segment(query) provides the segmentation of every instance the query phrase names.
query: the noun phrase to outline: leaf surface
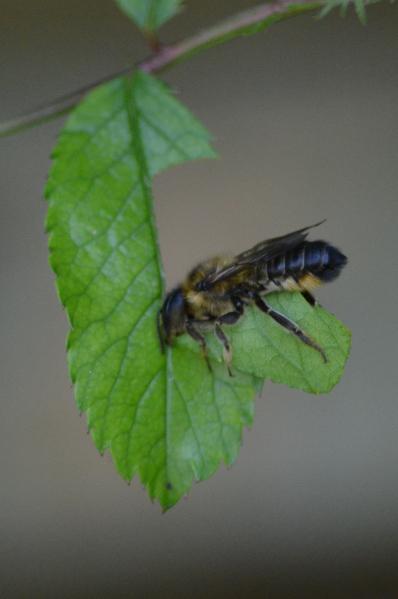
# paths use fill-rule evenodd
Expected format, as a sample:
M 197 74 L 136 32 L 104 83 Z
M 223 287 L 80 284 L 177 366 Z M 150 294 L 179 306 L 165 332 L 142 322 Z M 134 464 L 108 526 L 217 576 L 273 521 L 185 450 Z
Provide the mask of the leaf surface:
M 118 471 L 127 480 L 138 474 L 152 496 L 167 509 L 189 490 L 193 479 L 206 479 L 216 470 L 220 462 L 233 463 L 240 446 L 242 427 L 252 422 L 253 400 L 260 383 L 251 375 L 241 375 L 232 383 L 226 375 L 224 367 L 215 367 L 213 375 L 193 352 L 178 348 L 161 355 L 156 329 L 156 315 L 163 292 L 161 265 L 157 245 L 150 187 L 151 176 L 163 168 L 190 159 L 214 156 L 207 133 L 185 108 L 172 97 L 164 85 L 147 75 L 138 72 L 131 81 L 118 80 L 96 90 L 75 110 L 62 133 L 53 154 L 54 161 L 46 191 L 49 202 L 47 225 L 52 266 L 57 276 L 57 286 L 71 323 L 68 345 L 68 359 L 79 409 L 87 413 L 89 427 L 95 443 L 101 452 L 109 447 Z
M 221 356 L 221 350 L 211 333 L 208 337 L 214 368 L 210 373 L 196 344 L 185 335 L 166 354 L 161 353 L 156 328 L 156 317 L 164 292 L 163 275 L 152 205 L 151 178 L 161 170 L 187 160 L 214 156 L 207 132 L 161 82 L 139 71 L 130 79 L 119 79 L 99 88 L 88 96 L 69 118 L 53 154 L 53 163 L 46 190 L 49 206 L 47 222 L 51 264 L 56 274 L 58 291 L 71 323 L 71 330 L 68 340 L 68 362 L 79 409 L 87 414 L 89 428 L 97 448 L 102 452 L 109 448 L 119 474 L 128 481 L 138 474 L 151 497 L 156 498 L 166 510 L 189 491 L 193 480 L 203 480 L 212 475 L 222 462 L 230 465 L 238 455 L 243 427 L 252 423 L 254 399 L 265 378 L 314 392 L 328 391 L 341 375 L 349 344 L 349 335 L 341 324 L 319 307 L 315 311 L 294 294 L 281 294 L 270 299 L 279 310 L 294 319 L 323 346 L 331 361 L 325 366 L 316 352 L 306 347 L 257 310 L 250 309 L 240 323 L 228 330 L 234 350 L 234 378 L 229 377 Z
M 313 307 L 298 293 L 283 292 L 267 295 L 267 301 L 274 309 L 292 320 L 325 351 L 328 360 L 326 364 L 319 352 L 306 345 L 268 316 L 256 308 L 247 308 L 244 316 L 239 323 L 230 327 L 224 324 L 223 328 L 231 343 L 233 350 L 233 371 L 249 373 L 257 377 L 286 385 L 312 393 L 328 393 L 340 380 L 350 351 L 351 333 L 337 318 L 320 306 Z M 220 346 L 213 335 L 207 334 L 207 340 L 213 358 L 222 363 L 222 354 Z M 185 338 L 179 342 L 193 351 L 198 351 L 197 345 Z
M 121 10 L 131 18 L 138 26 L 141 30 L 154 32 L 163 24 L 177 13 L 180 8 L 181 0 L 116 0 L 117 3 Z

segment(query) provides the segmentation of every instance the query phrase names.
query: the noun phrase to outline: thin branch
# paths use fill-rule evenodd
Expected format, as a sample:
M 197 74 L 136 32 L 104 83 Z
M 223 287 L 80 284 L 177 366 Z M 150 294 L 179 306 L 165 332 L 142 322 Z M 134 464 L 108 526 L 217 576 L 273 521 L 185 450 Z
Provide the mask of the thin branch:
M 105 83 L 117 77 L 130 73 L 133 67 L 129 66 L 88 84 L 72 92 L 62 96 L 47 104 L 38 107 L 34 110 L 19 117 L 0 124 L 0 137 L 9 136 L 21 131 L 26 130 L 35 126 L 55 119 L 68 113 L 80 100 L 87 92 L 101 84 Z
M 277 0 L 273 2 L 267 2 L 259 6 L 237 14 L 215 26 L 200 32 L 192 37 L 170 46 L 166 46 L 157 54 L 143 61 L 139 66 L 143 70 L 148 73 L 159 72 L 170 66 L 187 59 L 193 55 L 231 40 L 237 37 L 250 35 L 266 28 L 272 23 L 306 12 L 317 10 L 321 7 L 322 3 L 308 0 Z
M 0 124 L 0 137 L 11 135 L 64 115 L 72 109 L 88 91 L 117 77 L 125 75 L 137 68 L 139 68 L 148 73 L 157 73 L 204 50 L 226 42 L 238 37 L 252 34 L 264 29 L 273 23 L 306 12 L 317 10 L 322 6 L 321 1 L 305 0 L 276 0 L 272 2 L 267 2 L 249 10 L 243 11 L 224 21 L 176 44 L 160 47 L 159 51 L 136 65 L 126 67 L 122 69 L 61 97 L 26 114 L 4 123 Z

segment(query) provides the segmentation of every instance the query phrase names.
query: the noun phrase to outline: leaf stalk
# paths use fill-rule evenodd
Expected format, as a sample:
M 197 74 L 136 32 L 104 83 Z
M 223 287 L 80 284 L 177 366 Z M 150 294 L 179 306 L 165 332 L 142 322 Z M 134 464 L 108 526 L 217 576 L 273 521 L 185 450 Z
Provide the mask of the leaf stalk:
M 237 37 L 261 31 L 273 23 L 296 15 L 317 10 L 322 6 L 322 2 L 310 0 L 276 0 L 272 2 L 265 2 L 258 6 L 241 12 L 224 20 L 220 23 L 172 45 L 158 46 L 157 40 L 153 40 L 153 49 L 155 53 L 137 64 L 128 66 L 118 71 L 101 78 L 32 111 L 0 124 L 0 137 L 9 136 L 55 119 L 68 113 L 81 99 L 90 90 L 117 77 L 124 76 L 138 68 L 147 73 L 158 73 L 200 52 L 231 40 Z

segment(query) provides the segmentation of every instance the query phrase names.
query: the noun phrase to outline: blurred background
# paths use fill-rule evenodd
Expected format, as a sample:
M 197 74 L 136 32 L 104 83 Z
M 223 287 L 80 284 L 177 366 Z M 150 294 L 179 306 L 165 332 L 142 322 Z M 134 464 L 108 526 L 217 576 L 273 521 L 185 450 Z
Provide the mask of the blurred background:
M 336 14 L 320 21 L 306 15 L 272 27 L 268 32 L 216 48 L 170 70 L 164 78 L 214 135 L 220 159 L 183 165 L 156 178 L 154 190 L 162 250 L 169 284 L 177 282 L 196 261 L 220 251 L 238 252 L 258 241 L 328 218 L 318 235 L 342 248 L 351 261 L 339 280 L 319 292 L 320 301 L 353 330 L 353 349 L 343 380 L 330 395 L 317 397 L 268 383 L 257 402 L 254 427 L 245 433 L 239 460 L 228 472 L 224 467 L 210 480 L 194 486 L 189 497 L 164 516 L 136 481 L 129 488 L 117 475 L 108 456 L 100 457 L 86 432 L 85 417 L 79 418 L 67 372 L 64 344 L 68 324 L 56 297 L 53 275 L 48 266 L 43 221 L 46 209 L 42 194 L 51 153 L 62 119 L 0 142 L 1 350 L 0 453 L 0 597 L 398 597 L 398 492 L 397 303 L 398 5 L 383 4 L 370 8 L 366 28 L 352 14 L 343 20 Z M 144 57 L 147 51 L 138 31 L 110 0 L 1 0 L 0 33 L 0 120 L 8 119 Z M 232 0 L 190 0 L 183 12 L 162 30 L 163 41 L 171 42 L 255 2 Z

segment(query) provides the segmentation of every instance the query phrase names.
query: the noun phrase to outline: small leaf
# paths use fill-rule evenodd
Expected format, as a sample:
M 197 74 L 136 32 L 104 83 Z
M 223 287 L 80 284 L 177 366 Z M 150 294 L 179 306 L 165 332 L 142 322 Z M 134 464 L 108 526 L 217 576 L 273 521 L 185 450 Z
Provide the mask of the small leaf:
M 313 307 L 298 293 L 283 292 L 267 295 L 267 301 L 273 308 L 291 319 L 325 351 L 328 360 L 326 364 L 319 352 L 306 345 L 268 316 L 256 308 L 248 308 L 245 315 L 238 324 L 230 327 L 224 325 L 224 330 L 230 340 L 233 351 L 233 370 L 251 374 L 262 379 L 269 379 L 276 383 L 280 383 L 312 393 L 328 393 L 341 378 L 350 351 L 351 335 L 349 330 L 331 314 L 319 306 Z M 222 356 L 220 347 L 213 335 L 208 335 L 207 339 L 213 358 L 221 362 Z M 197 352 L 197 344 L 185 339 L 179 342 Z
M 154 32 L 163 24 L 172 17 L 179 11 L 181 0 L 116 0 L 121 10 L 133 20 L 141 30 L 145 31 Z
M 323 4 L 321 9 L 318 14 L 318 18 L 323 18 L 327 16 L 330 12 L 340 5 L 340 0 L 326 0 Z
M 157 246 L 150 188 L 151 175 L 168 166 L 194 158 L 214 156 L 207 133 L 185 108 L 172 97 L 165 86 L 151 77 L 138 72 L 131 81 L 119 80 L 104 86 L 89 95 L 68 120 L 53 154 L 54 160 L 46 191 L 49 202 L 47 225 L 53 267 L 61 300 L 66 307 L 72 328 L 68 341 L 68 359 L 79 409 L 87 413 L 89 427 L 95 443 L 101 452 L 109 447 L 118 471 L 128 481 L 137 473 L 153 498 L 157 498 L 166 509 L 189 491 L 193 479 L 201 480 L 210 476 L 222 460 L 230 465 L 238 453 L 243 425 L 251 424 L 254 398 L 261 384 L 254 376 L 241 374 L 231 382 L 223 366 L 216 366 L 212 375 L 194 352 L 179 347 L 161 354 L 156 329 L 156 316 L 163 292 L 161 265 Z
M 329 14 L 332 10 L 336 9 L 340 9 L 340 15 L 345 16 L 349 7 L 349 0 L 326 0 L 323 4 L 322 8 L 319 13 L 320 18 L 324 17 Z M 360 22 L 364 25 L 366 24 L 366 3 L 372 3 L 379 0 L 368 0 L 368 2 L 364 0 L 354 0 L 354 7 L 357 15 Z
M 354 0 L 354 4 L 357 15 L 360 22 L 364 25 L 366 24 L 366 10 L 365 1 L 363 0 Z

